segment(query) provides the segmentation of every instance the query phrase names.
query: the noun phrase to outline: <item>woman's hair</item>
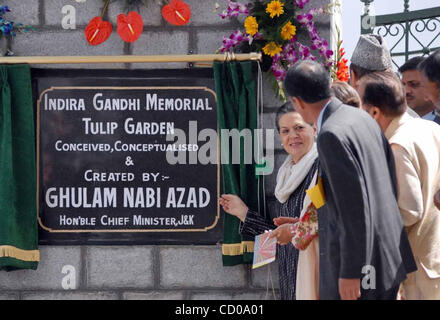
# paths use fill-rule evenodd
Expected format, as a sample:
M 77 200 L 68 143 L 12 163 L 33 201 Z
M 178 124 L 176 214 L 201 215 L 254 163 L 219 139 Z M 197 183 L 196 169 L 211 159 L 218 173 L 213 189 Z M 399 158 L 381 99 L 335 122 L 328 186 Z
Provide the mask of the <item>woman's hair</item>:
M 278 132 L 280 132 L 280 128 L 279 123 L 280 118 L 284 115 L 293 112 L 298 112 L 296 109 L 295 105 L 290 101 L 288 101 L 279 107 L 276 113 L 275 123 L 277 128 Z M 313 124 L 310 124 L 310 126 L 313 126 Z
M 359 108 L 361 107 L 361 100 L 359 95 L 355 89 L 351 86 L 345 82 L 340 81 L 336 81 L 331 84 L 331 89 L 335 97 L 343 102 L 344 104 Z
M 293 112 L 297 112 L 296 109 L 290 101 L 288 101 L 279 107 L 276 113 L 275 123 L 277 128 L 278 132 L 280 131 L 279 122 L 280 118 L 284 115 Z

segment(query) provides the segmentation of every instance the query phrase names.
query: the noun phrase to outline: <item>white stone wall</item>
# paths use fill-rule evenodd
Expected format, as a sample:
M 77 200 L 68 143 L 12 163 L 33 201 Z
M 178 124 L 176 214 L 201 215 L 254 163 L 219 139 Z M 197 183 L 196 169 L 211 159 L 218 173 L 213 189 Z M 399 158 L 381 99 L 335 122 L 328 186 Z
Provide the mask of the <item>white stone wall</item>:
M 221 259 L 221 245 L 213 246 L 40 246 L 41 261 L 37 271 L 23 270 L 11 272 L 0 272 L 0 300 L 9 299 L 212 299 L 220 300 L 239 299 L 272 299 L 272 290 L 266 291 L 267 279 L 269 268 L 276 288 L 278 287 L 277 263 L 251 271 L 250 266 L 223 267 Z M 12 20 L 32 25 L 37 30 L 23 34 L 18 34 L 15 39 L 1 42 L 2 48 L 9 46 L 16 55 L 23 56 L 41 55 L 48 56 L 77 55 L 128 55 L 212 53 L 220 46 L 223 35 L 228 35 L 240 24 L 236 21 L 223 20 L 213 13 L 216 1 L 225 7 L 227 0 L 185 0 L 192 7 L 192 20 L 186 27 L 172 27 L 162 19 L 159 8 L 155 3 L 146 8 L 142 8 L 140 12 L 144 20 L 144 32 L 134 44 L 124 43 L 116 33 L 116 16 L 125 10 L 118 2 L 110 5 L 107 18 L 114 26 L 113 33 L 104 44 L 94 47 L 88 45 L 84 38 L 84 28 L 92 17 L 100 15 L 104 2 L 100 0 L 87 0 L 84 4 L 71 0 L 23 0 L 19 1 L 5 0 L 1 5 L 9 5 L 12 11 L 8 16 Z M 186 63 L 168 64 L 144 64 L 50 65 L 37 67 L 60 68 L 110 68 L 121 69 L 144 68 L 187 68 Z M 273 95 L 269 84 L 264 84 L 265 113 L 263 119 L 265 128 L 275 128 L 274 113 L 281 102 Z M 76 30 L 64 30 L 61 25 L 62 15 L 61 10 L 66 4 L 76 7 Z M 273 194 L 276 173 L 266 178 L 267 199 L 271 213 L 276 211 L 276 203 Z M 325 17 L 318 20 L 317 27 L 326 39 L 330 39 L 330 17 Z M 276 164 L 275 173 L 285 156 L 277 136 L 275 144 Z M 72 289 L 64 290 L 63 281 L 74 269 L 75 283 L 69 285 Z M 329 0 L 311 0 L 311 6 L 327 5 Z M 64 273 L 66 266 L 69 274 Z

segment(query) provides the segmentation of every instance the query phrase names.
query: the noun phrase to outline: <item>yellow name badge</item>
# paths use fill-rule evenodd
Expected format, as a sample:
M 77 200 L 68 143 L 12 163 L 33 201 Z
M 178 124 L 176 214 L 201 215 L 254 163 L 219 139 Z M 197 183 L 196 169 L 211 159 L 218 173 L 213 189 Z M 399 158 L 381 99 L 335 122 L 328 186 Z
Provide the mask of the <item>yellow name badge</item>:
M 325 196 L 321 177 L 319 177 L 318 182 L 315 186 L 305 191 L 310 198 L 314 206 L 318 209 L 322 207 L 325 203 Z

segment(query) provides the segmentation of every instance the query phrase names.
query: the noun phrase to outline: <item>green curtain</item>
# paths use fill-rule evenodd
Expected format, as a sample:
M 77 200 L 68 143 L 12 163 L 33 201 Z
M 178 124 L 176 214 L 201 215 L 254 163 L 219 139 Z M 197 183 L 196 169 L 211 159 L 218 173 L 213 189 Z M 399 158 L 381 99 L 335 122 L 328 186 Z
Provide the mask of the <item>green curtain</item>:
M 37 215 L 36 192 L 35 138 L 32 92 L 30 68 L 28 65 L 1 65 L 0 70 L 0 199 L 0 270 L 31 269 L 36 269 L 39 261 Z
M 240 131 L 244 129 L 251 129 L 253 135 L 258 126 L 258 113 L 256 101 L 256 85 L 253 74 L 251 61 L 240 62 L 235 61 L 231 62 L 214 62 L 214 75 L 217 98 L 218 114 L 218 122 L 220 133 L 220 139 L 222 138 L 221 129 L 236 129 Z M 232 149 L 229 148 L 229 164 L 221 163 L 223 192 L 240 196 L 251 210 L 263 212 L 261 207 L 263 194 L 262 177 L 255 175 L 255 162 L 244 164 L 244 138 L 240 144 L 240 164 L 232 164 Z M 252 263 L 254 243 L 253 238 L 242 236 L 239 232 L 239 219 L 228 214 L 224 214 L 224 223 L 222 253 L 224 266 L 229 266 Z

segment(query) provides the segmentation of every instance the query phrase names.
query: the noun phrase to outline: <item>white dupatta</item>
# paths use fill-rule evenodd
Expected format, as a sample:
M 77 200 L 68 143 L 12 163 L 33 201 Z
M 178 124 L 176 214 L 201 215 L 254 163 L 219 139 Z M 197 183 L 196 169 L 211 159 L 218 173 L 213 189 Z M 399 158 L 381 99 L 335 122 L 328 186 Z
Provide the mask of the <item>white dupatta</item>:
M 308 153 L 304 155 L 298 163 L 294 163 L 292 158 L 290 155 L 286 158 L 284 162 L 278 171 L 277 175 L 275 191 L 275 195 L 279 202 L 284 203 L 288 200 L 290 196 L 303 181 L 309 172 L 315 161 L 318 156 L 317 148 L 316 143 L 314 143 Z
M 318 156 L 316 144 L 315 142 L 309 152 L 301 158 L 299 162 L 295 164 L 290 155 L 285 160 L 278 172 L 277 177 L 277 182 L 275 190 L 275 196 L 281 203 L 285 203 L 296 189 L 305 179 Z M 319 245 L 318 238 L 315 238 L 305 250 L 300 250 L 299 254 L 297 270 L 296 289 L 296 300 L 316 300 L 318 296 Z M 309 196 L 305 194 L 302 210 L 300 216 L 301 219 L 306 212 L 311 202 Z M 311 188 L 316 184 L 318 172 L 315 172 L 314 176 L 310 185 L 307 189 Z

